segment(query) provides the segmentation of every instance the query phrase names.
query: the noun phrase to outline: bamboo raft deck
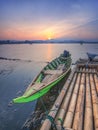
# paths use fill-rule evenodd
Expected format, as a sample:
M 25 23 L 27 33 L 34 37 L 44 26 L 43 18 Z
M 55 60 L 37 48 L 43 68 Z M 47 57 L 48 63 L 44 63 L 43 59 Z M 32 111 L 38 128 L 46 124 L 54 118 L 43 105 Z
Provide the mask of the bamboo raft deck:
M 91 62 L 89 62 L 86 60 L 82 60 L 82 62 L 80 61 L 78 62 L 76 67 L 74 68 L 66 82 L 61 91 L 54 104 L 49 113 L 47 117 L 47 119 L 45 119 L 40 130 L 51 130 L 54 126 L 54 129 L 59 130 L 98 130 L 98 60 L 95 60 Z M 51 117 L 52 119 L 52 121 L 48 118 Z

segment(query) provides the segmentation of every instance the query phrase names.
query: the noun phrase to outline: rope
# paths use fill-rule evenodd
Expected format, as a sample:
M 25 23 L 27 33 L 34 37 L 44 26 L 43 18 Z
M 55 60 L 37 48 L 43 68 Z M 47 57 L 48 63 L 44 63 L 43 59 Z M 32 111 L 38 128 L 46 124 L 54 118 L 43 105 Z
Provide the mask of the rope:
M 55 122 L 54 123 L 54 118 L 52 116 L 48 115 L 48 111 L 43 101 L 42 97 L 40 97 L 40 100 L 44 109 L 46 113 L 46 118 L 49 119 L 53 127 L 54 128 L 56 129 L 54 130 L 57 130 Z M 50 111 L 54 111 L 56 110 L 52 110 Z M 40 95 L 40 90 L 39 93 Z
M 51 121 L 51 127 L 52 125 L 53 129 L 57 130 L 56 124 L 53 117 L 49 115 L 48 116 L 48 111 L 44 103 L 42 98 L 40 96 L 40 100 L 44 109 L 46 113 L 46 118 L 49 119 L 50 123 Z M 61 122 L 61 130 L 65 130 L 64 126 L 63 128 L 63 123 L 62 119 L 59 118 L 58 120 Z M 56 111 L 54 110 L 56 109 L 52 110 L 50 111 Z M 40 92 L 39 91 L 39 93 L 40 93 Z
M 52 116 L 48 115 L 48 111 L 44 103 L 42 98 L 40 98 L 40 100 L 44 109 L 46 113 L 46 118 L 50 120 L 51 123 L 53 128 L 55 128 L 55 130 L 57 130 L 56 125 L 54 121 L 54 118 Z M 53 109 L 52 111 L 54 111 Z
M 56 123 L 55 125 L 54 118 L 52 116 L 48 115 L 47 117 L 50 121 L 52 125 L 52 127 L 56 130 L 57 130 Z
M 48 116 L 48 111 L 43 101 L 42 97 L 39 98 L 44 109 L 46 114 L 46 118 L 49 119 L 50 123 L 51 121 L 51 126 L 56 130 L 57 130 L 57 128 L 53 117 L 49 115 Z M 61 130 L 65 130 L 63 126 L 61 124 Z M 56 109 L 52 110 L 50 111 L 56 111 L 54 110 Z M 38 91 L 36 89 L 33 90 Z M 40 92 L 39 90 L 39 94 L 40 96 Z
M 60 118 L 57 119 L 61 122 L 61 130 L 65 130 L 65 128 L 63 126 L 63 120 Z
M 41 97 L 40 96 L 40 100 L 45 111 L 47 117 L 48 114 L 48 111 Z

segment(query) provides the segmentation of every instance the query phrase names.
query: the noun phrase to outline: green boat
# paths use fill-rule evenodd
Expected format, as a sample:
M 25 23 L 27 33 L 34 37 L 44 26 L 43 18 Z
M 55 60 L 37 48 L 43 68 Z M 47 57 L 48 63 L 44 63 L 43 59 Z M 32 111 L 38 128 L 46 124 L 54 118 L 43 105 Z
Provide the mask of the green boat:
M 64 51 L 64 53 L 62 54 L 57 58 L 52 61 L 46 65 L 38 75 L 32 82 L 28 87 L 23 95 L 17 98 L 13 99 L 13 102 L 16 103 L 24 103 L 32 101 L 34 101 L 34 100 L 39 98 L 45 94 L 55 85 L 63 78 L 64 78 L 66 74 L 70 71 L 72 59 L 71 61 L 71 55 L 68 51 Z

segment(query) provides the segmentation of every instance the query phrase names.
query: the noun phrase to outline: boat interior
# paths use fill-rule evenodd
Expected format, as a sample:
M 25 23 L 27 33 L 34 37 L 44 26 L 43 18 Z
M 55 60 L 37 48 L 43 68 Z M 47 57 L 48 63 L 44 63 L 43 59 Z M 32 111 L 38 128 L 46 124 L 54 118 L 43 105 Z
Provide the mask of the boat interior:
M 58 58 L 49 63 L 43 70 L 42 70 L 40 78 L 39 76 L 40 80 L 38 79 L 36 80 L 43 83 L 47 83 L 46 84 L 57 78 L 59 76 L 66 71 L 67 67 L 68 59 L 64 60 L 66 59 L 62 59 L 61 57 L 59 58 Z
M 70 63 L 71 59 L 70 57 L 63 59 L 65 58 L 58 57 L 60 58 L 57 58 L 51 62 L 45 67 L 43 69 L 36 79 L 35 80 L 27 89 L 24 94 L 24 97 L 26 94 L 26 96 L 30 94 L 31 92 L 31 88 L 32 89 L 34 93 L 34 90 L 37 91 L 41 88 L 45 87 L 46 85 L 50 83 L 57 78 L 66 71 Z M 30 93 L 29 92 L 30 90 Z

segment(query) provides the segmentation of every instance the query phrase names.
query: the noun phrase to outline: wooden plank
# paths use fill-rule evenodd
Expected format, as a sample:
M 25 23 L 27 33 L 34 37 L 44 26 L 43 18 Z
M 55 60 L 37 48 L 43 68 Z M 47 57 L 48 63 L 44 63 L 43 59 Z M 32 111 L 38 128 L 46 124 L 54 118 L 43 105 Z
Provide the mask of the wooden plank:
M 43 83 L 36 83 L 34 84 L 28 89 L 29 90 L 25 92 L 24 95 L 25 96 L 30 96 L 31 95 L 40 89 L 40 88 L 45 86 L 45 84 Z
M 42 83 L 48 83 L 48 81 L 51 76 L 52 75 L 46 75 L 44 79 L 43 78 Z
M 44 74 L 48 74 L 52 75 L 57 74 L 62 74 L 63 71 L 61 70 L 46 70 L 45 69 Z
M 38 91 L 38 90 L 46 84 L 42 83 L 37 83 L 33 85 L 32 86 L 32 90 Z
M 47 84 L 53 80 L 54 80 L 60 75 L 56 74 L 54 75 L 46 75 L 46 76 L 42 81 L 42 83 L 46 83 Z
M 53 75 L 50 75 L 52 76 L 48 79 L 48 83 L 56 79 L 59 75 L 57 74 Z
M 59 70 L 63 70 L 65 66 L 65 64 L 61 64 L 56 68 Z

